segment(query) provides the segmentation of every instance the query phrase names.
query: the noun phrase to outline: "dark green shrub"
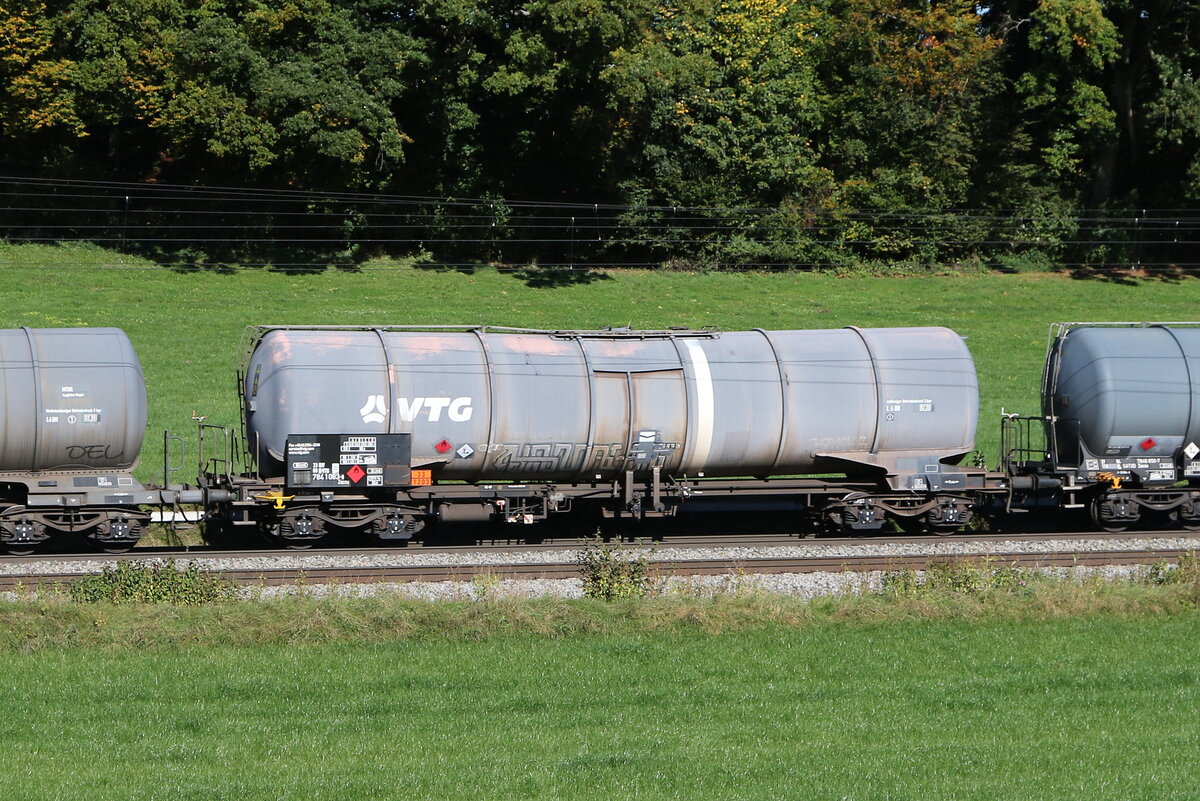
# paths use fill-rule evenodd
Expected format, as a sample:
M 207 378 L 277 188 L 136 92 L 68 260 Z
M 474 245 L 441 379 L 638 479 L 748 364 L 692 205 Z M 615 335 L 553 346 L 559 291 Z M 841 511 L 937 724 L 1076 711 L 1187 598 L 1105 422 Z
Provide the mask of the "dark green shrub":
M 648 573 L 649 557 L 646 553 L 636 555 L 614 544 L 605 544 L 598 540 L 594 543 L 584 548 L 578 556 L 584 596 L 609 601 L 620 599 L 644 597 L 650 593 L 651 583 Z
M 883 577 L 883 593 L 891 596 L 913 598 L 928 594 L 949 593 L 968 595 L 982 595 L 994 592 L 1010 592 L 1025 589 L 1032 575 L 1008 565 L 995 565 L 992 560 L 985 559 L 980 562 L 932 562 L 922 574 L 909 570 L 890 572 Z
M 1150 565 L 1147 571 L 1146 578 L 1147 583 L 1159 585 L 1172 584 L 1192 584 L 1200 586 L 1200 554 L 1194 551 L 1181 555 L 1178 565 L 1174 568 L 1168 565 L 1164 559 Z
M 106 568 L 99 574 L 86 577 L 69 585 L 70 600 L 81 603 L 162 603 L 193 606 L 233 599 L 237 589 L 230 580 L 218 574 L 202 571 L 194 561 L 180 570 L 173 559 L 154 563 L 123 561 Z

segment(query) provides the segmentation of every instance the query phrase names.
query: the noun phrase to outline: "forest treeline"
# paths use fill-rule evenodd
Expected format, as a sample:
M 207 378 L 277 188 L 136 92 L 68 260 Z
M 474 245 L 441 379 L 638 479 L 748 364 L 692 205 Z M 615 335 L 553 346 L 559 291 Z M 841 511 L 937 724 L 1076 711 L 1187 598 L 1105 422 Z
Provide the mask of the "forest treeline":
M 628 207 L 765 209 L 788 232 L 844 214 L 835 236 L 853 239 L 856 211 L 986 209 L 1038 220 L 1077 216 L 1080 209 L 1195 208 L 1200 200 L 1200 59 L 1191 27 L 1200 23 L 1200 3 L 1165 0 L 999 0 L 979 3 L 912 0 L 419 0 L 403 4 L 371 0 L 9 0 L 0 12 L 0 162 L 6 175 L 198 185 L 621 204 Z M 856 235 L 878 240 L 875 228 Z

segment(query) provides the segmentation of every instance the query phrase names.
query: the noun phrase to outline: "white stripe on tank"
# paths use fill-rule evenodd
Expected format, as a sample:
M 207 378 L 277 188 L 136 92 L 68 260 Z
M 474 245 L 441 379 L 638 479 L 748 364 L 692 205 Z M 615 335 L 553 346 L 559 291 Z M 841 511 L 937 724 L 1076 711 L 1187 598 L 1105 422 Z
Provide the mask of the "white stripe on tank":
M 709 363 L 701 343 L 694 339 L 683 339 L 692 361 L 696 395 L 695 424 L 694 430 L 690 433 L 692 440 L 691 455 L 689 467 L 701 472 L 705 469 L 711 450 L 714 426 L 714 392 L 712 376 Z

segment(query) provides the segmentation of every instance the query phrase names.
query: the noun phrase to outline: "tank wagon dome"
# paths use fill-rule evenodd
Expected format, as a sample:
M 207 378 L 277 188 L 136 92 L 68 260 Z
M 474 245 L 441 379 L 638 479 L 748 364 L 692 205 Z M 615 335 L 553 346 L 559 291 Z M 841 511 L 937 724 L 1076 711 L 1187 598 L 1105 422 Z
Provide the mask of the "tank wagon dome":
M 1106 456 L 1119 469 L 1121 460 L 1167 458 L 1191 448 L 1198 449 L 1187 457 L 1192 460 L 1200 451 L 1200 326 L 1174 323 L 1148 324 L 1076 323 L 1058 325 L 1047 361 L 1043 387 L 1043 412 L 1055 422 L 1053 443 L 1059 463 L 1081 465 L 1092 461 L 1091 469 L 1101 469 Z
M 21 328 L 0 331 L 0 473 L 89 470 L 129 470 L 136 465 L 146 429 L 147 399 L 141 364 L 125 332 L 115 328 L 69 328 L 39 329 Z
M 264 327 L 255 329 L 243 374 L 246 433 L 263 475 L 281 475 L 288 435 L 411 433 L 411 466 L 435 471 L 438 480 L 609 480 L 628 471 L 680 476 L 777 476 L 819 472 L 923 470 L 958 459 L 973 448 L 978 411 L 978 387 L 973 361 L 960 335 L 944 328 L 858 329 L 791 331 L 535 331 L 519 329 L 455 329 Z

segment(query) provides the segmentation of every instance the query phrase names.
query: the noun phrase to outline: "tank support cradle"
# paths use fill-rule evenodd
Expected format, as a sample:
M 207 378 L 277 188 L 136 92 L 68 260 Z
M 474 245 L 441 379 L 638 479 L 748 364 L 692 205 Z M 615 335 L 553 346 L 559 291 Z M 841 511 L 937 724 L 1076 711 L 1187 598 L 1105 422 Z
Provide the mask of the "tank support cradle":
M 677 507 L 667 505 L 664 501 L 664 489 L 660 467 L 656 466 L 652 468 L 650 481 L 641 486 L 635 479 L 635 472 L 631 470 L 625 471 L 621 492 L 623 507 L 614 510 L 604 509 L 604 517 L 626 517 L 640 519 L 651 517 L 665 517 L 673 515 Z

